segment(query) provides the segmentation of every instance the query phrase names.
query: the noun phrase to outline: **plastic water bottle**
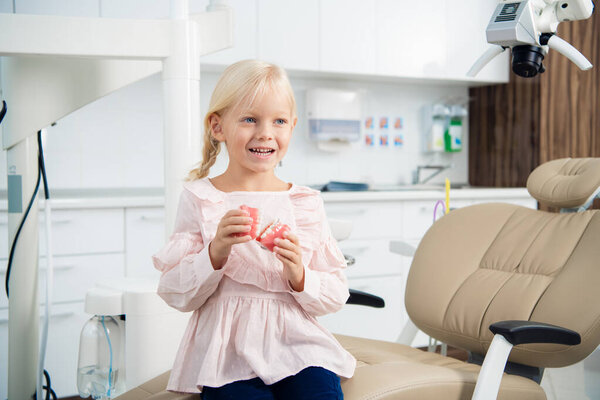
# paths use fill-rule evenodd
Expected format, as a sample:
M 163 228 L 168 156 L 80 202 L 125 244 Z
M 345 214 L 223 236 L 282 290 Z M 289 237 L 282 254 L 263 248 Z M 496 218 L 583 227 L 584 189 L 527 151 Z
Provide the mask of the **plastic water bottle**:
M 121 334 L 119 326 L 113 317 L 96 315 L 87 322 L 82 329 L 80 340 L 79 357 L 77 376 L 77 385 L 80 396 L 86 398 L 90 396 L 95 399 L 110 399 L 116 396 L 123 378 L 119 374 L 121 363 Z

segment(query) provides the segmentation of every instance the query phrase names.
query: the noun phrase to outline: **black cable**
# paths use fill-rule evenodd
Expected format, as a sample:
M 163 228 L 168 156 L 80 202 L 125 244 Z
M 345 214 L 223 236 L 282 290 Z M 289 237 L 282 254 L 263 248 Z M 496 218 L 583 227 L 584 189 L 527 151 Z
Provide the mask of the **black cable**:
M 50 198 L 47 180 L 43 152 L 43 148 L 41 135 L 41 131 L 38 131 L 38 137 L 37 135 L 38 145 L 38 150 L 39 154 L 38 157 L 38 162 L 42 177 L 43 177 L 44 190 L 44 194 L 46 201 Z
M 30 211 L 39 189 L 41 177 L 41 168 L 39 168 L 39 150 L 38 153 L 38 174 L 37 181 L 34 192 L 31 198 L 27 208 L 20 223 L 14 239 L 12 243 L 9 257 L 8 261 L 6 277 L 5 282 L 5 289 L 8 299 L 9 297 L 9 281 L 15 249 L 20 233 Z M 40 135 L 40 132 L 37 133 Z
M 7 110 L 7 106 L 5 101 L 3 99 L 2 104 L 2 110 L 0 112 L 0 123 L 1 123 L 3 119 L 6 114 Z

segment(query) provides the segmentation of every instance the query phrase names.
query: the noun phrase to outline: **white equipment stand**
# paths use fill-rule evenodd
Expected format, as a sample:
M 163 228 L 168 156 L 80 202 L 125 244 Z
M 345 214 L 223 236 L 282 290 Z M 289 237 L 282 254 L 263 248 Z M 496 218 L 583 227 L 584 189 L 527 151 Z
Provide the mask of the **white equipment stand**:
M 38 171 L 36 132 L 89 103 L 122 87 L 162 70 L 164 104 L 165 166 L 165 235 L 172 230 L 182 179 L 200 157 L 201 144 L 200 89 L 200 56 L 232 46 L 232 12 L 224 0 L 212 0 L 205 13 L 190 16 L 188 0 L 171 0 L 171 19 L 160 20 L 91 18 L 10 14 L 0 14 L 0 48 L 3 96 L 7 103 L 8 112 L 2 124 L 3 147 L 7 152 L 7 168 L 9 184 L 9 211 L 8 225 L 9 243 L 13 242 L 17 230 L 35 186 Z M 9 316 L 8 399 L 30 399 L 36 391 L 36 382 L 39 339 L 37 200 L 35 201 L 20 235 L 14 256 L 10 279 Z M 10 201 L 21 196 L 21 205 Z
M 157 279 L 124 278 L 116 280 L 108 280 L 97 282 L 95 287 L 89 290 L 86 295 L 85 306 L 85 312 L 94 315 L 109 315 L 115 317 L 119 324 L 125 345 L 120 348 L 125 351 L 121 355 L 121 360 L 125 359 L 124 368 L 120 373 L 125 373 L 125 384 L 124 391 L 132 389 L 172 368 L 176 354 L 191 313 L 183 313 L 168 306 L 157 294 Z M 119 315 L 125 315 L 125 321 L 120 320 Z M 121 394 L 115 391 L 115 395 Z

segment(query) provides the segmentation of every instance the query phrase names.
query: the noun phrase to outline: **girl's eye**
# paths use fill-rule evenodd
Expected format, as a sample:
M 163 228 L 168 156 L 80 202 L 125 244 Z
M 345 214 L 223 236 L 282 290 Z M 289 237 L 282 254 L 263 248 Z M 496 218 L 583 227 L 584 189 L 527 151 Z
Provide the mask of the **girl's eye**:
M 284 119 L 276 119 L 275 122 L 276 124 L 281 125 L 287 124 L 285 123 L 288 122 Z
M 248 123 L 252 123 L 256 122 L 256 119 L 252 117 L 245 117 L 243 120 L 243 122 Z

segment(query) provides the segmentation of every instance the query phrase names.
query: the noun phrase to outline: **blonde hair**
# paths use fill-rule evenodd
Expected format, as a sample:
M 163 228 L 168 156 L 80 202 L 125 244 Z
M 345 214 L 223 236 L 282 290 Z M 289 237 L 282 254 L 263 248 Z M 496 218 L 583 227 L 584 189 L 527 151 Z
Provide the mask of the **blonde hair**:
M 213 137 L 210 121 L 210 117 L 215 113 L 221 117 L 228 111 L 236 108 L 243 103 L 251 105 L 255 99 L 270 89 L 277 90 L 283 90 L 288 96 L 292 116 L 296 117 L 296 104 L 292 88 L 286 73 L 280 66 L 257 60 L 245 60 L 233 64 L 226 68 L 217 83 L 210 100 L 209 107 L 204 119 L 204 133 L 203 158 L 196 168 L 192 169 L 185 180 L 190 181 L 207 177 L 210 169 L 214 164 L 221 149 L 220 142 Z

